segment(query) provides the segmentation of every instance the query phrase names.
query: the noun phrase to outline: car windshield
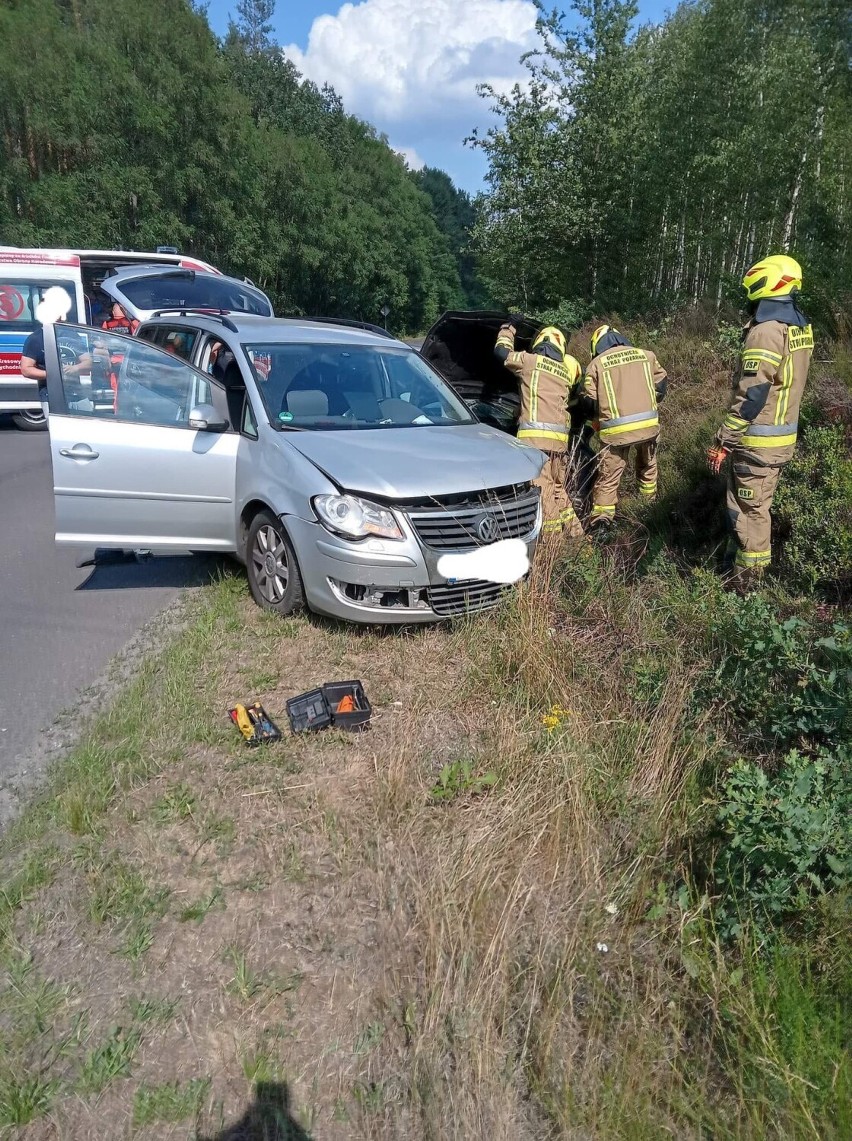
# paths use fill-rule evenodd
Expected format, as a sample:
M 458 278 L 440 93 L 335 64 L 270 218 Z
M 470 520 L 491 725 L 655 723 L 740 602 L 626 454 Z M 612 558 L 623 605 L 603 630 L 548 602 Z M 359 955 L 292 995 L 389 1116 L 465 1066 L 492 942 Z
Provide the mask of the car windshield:
M 272 314 L 270 303 L 262 292 L 234 279 L 212 275 L 197 274 L 189 270 L 167 270 L 160 274 L 149 274 L 117 281 L 112 288 L 127 298 L 130 303 L 141 311 L 152 311 L 184 308 L 225 310 L 267 316 Z
M 404 348 L 328 344 L 244 344 L 244 349 L 254 371 L 270 422 L 277 429 L 345 430 L 467 424 L 475 421 L 468 408 L 414 351 Z

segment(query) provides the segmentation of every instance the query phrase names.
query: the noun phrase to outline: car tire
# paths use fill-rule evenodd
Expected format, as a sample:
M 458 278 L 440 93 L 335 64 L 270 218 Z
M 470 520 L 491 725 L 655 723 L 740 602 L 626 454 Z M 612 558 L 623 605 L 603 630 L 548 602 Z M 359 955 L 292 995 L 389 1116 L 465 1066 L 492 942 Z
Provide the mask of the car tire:
M 252 521 L 246 542 L 245 561 L 250 591 L 255 602 L 262 608 L 286 616 L 305 608 L 303 584 L 295 553 L 281 521 L 270 512 L 265 510 L 259 512 Z
M 15 425 L 19 430 L 32 432 L 41 431 L 46 431 L 48 427 L 47 418 L 42 410 L 36 411 L 24 411 L 19 413 L 15 413 L 12 418 Z

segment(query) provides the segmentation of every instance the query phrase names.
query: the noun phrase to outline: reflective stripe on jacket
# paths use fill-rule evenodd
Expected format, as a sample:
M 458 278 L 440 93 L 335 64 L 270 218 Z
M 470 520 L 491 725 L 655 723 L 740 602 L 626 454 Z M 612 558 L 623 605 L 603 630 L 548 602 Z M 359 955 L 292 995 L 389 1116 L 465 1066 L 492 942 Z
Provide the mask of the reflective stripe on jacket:
M 747 331 L 739 370 L 734 382 L 731 405 L 716 438 L 719 445 L 742 452 L 752 452 L 754 462 L 764 466 L 775 466 L 785 463 L 792 457 L 797 437 L 799 411 L 813 350 L 813 334 L 811 326 L 788 325 L 780 321 L 771 320 L 751 324 Z
M 498 336 L 496 348 L 509 350 L 504 362 L 506 368 L 519 378 L 521 403 L 517 437 L 548 452 L 560 452 L 566 449 L 569 437 L 567 400 L 581 373 L 580 365 L 572 356 L 566 355 L 563 364 L 540 354 L 514 350 L 514 327 L 504 325 Z
M 600 436 L 601 442 L 621 446 L 647 441 L 659 435 L 658 400 L 662 398 L 667 375 L 653 352 L 633 347 L 618 346 L 601 353 L 593 359 L 587 368 L 583 383 L 583 394 L 597 405 Z

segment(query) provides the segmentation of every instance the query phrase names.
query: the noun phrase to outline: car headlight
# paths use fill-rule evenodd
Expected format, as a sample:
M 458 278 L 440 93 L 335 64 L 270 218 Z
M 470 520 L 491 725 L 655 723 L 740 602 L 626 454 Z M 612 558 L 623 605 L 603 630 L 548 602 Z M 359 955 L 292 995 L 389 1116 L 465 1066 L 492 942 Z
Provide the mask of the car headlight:
M 320 521 L 331 531 L 352 538 L 364 538 L 372 535 L 388 539 L 401 540 L 404 536 L 392 511 L 387 508 L 356 496 L 355 495 L 317 495 L 312 502 Z

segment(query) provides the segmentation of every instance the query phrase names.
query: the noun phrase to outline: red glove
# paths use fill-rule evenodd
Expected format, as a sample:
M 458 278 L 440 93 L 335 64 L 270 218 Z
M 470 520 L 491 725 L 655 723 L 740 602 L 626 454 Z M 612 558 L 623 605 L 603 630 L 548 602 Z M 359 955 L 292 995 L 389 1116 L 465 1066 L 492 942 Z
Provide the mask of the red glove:
M 706 456 L 708 467 L 712 474 L 718 476 L 722 466 L 729 453 L 729 449 L 719 445 L 714 445 L 708 449 Z

